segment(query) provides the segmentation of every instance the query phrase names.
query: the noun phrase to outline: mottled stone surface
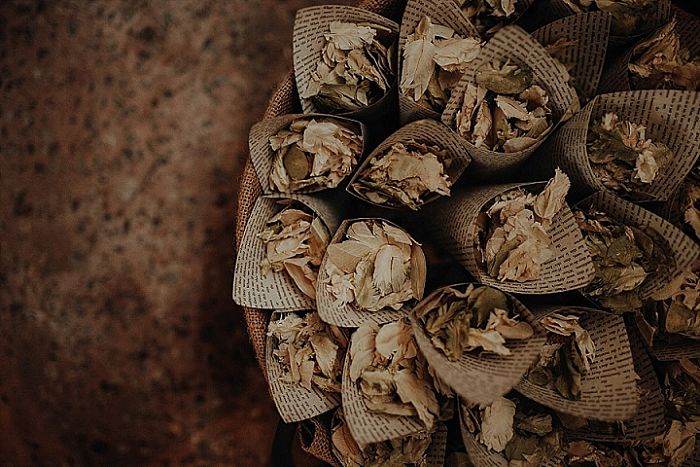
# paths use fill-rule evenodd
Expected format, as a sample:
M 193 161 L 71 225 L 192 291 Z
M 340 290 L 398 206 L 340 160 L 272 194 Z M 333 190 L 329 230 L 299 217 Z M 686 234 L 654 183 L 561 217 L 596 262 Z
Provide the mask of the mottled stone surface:
M 265 465 L 276 417 L 263 380 L 254 362 L 239 312 L 230 300 L 235 195 L 250 126 L 261 114 L 273 86 L 291 65 L 291 28 L 295 9 L 321 1 L 303 0 L 56 1 L 0 1 L 0 165 L 1 175 L 0 376 L 0 459 L 5 463 L 108 465 L 168 460 L 171 464 Z

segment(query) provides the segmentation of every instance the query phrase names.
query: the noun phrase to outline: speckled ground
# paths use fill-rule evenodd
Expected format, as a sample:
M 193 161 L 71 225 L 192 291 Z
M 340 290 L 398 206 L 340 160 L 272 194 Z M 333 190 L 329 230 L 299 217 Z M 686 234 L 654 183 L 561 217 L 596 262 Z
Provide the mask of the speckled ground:
M 0 463 L 46 465 L 114 465 L 156 463 L 212 465 L 264 465 L 268 456 L 276 416 L 251 352 L 239 313 L 230 298 L 235 193 L 245 151 L 248 127 L 260 116 L 272 87 L 291 65 L 291 28 L 295 9 L 319 0 L 135 1 L 62 1 L 0 1 L 0 171 L 1 175 L 0 382 Z

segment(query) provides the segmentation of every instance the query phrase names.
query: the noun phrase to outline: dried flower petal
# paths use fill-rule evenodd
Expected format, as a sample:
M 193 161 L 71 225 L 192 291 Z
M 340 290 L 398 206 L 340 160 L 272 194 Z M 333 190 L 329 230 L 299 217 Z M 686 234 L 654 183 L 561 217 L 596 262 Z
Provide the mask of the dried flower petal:
M 582 13 L 586 11 L 597 10 L 605 12 L 611 15 L 612 19 L 611 34 L 619 36 L 630 36 L 640 34 L 647 32 L 652 25 L 648 20 L 654 13 L 656 0 L 564 0 L 565 3 L 571 7 L 574 12 L 578 13 Z
M 606 113 L 600 120 L 591 126 L 589 133 L 587 147 L 592 170 L 604 186 L 619 193 L 634 195 L 645 185 L 652 183 L 657 178 L 658 172 L 666 169 L 673 161 L 673 152 L 664 144 L 646 138 L 646 127 L 630 121 L 621 121 L 616 113 Z
M 502 355 L 510 355 L 510 351 L 505 344 L 507 340 L 528 339 L 535 332 L 527 322 L 519 321 L 512 304 L 504 293 L 491 287 L 469 285 L 463 292 L 461 288 L 446 287 L 430 299 L 423 302 L 416 307 L 415 313 L 435 347 L 447 356 L 450 361 L 458 361 L 464 353 L 481 348 L 485 351 Z
M 395 76 L 394 64 L 391 58 L 395 44 L 395 34 L 383 27 L 375 24 L 361 24 L 336 22 L 330 24 L 321 53 L 320 61 L 307 86 L 300 94 L 301 99 L 311 99 L 320 111 L 328 113 L 340 113 L 359 110 L 376 102 L 387 93 Z
M 510 153 L 522 151 L 536 144 L 552 127 L 551 111 L 548 107 L 549 97 L 546 90 L 533 82 L 534 78 L 531 70 L 508 63 L 488 62 L 476 72 L 476 83 L 468 83 L 462 101 L 462 106 L 455 116 L 455 128 L 457 132 L 477 147 L 483 147 L 493 151 Z
M 325 286 L 328 291 L 335 299 L 338 306 L 354 304 L 362 311 L 372 312 L 387 309 L 399 310 L 412 300 L 419 300 L 423 293 L 423 284 L 414 283 L 414 276 L 424 277 L 425 262 L 415 262 L 414 258 L 418 244 L 404 232 L 382 221 L 356 221 L 348 227 L 345 240 L 328 246 L 325 266 L 328 277 Z
M 416 210 L 423 204 L 429 196 L 436 194 L 446 196 L 450 194 L 451 181 L 445 169 L 451 162 L 447 151 L 436 146 L 431 146 L 411 140 L 404 143 L 395 143 L 384 153 L 372 159 L 369 163 L 360 173 L 352 185 L 353 189 L 374 203 L 395 207 L 404 206 Z
M 440 410 L 425 360 L 418 352 L 410 324 L 403 319 L 380 327 L 372 324 L 361 325 L 353 336 L 350 351 L 351 364 L 350 371 L 351 380 L 357 383 L 365 399 L 368 410 L 396 415 L 417 416 L 428 430 L 432 429 Z
M 311 390 L 313 385 L 325 391 L 339 393 L 341 389 L 340 384 L 347 341 L 338 328 L 322 322 L 316 312 L 310 312 L 302 317 L 295 313 L 289 313 L 276 320 L 271 321 L 268 327 L 268 335 L 273 337 L 273 356 L 281 365 L 285 373 L 283 381 L 287 383 L 299 384 L 307 389 Z
M 440 112 L 444 109 L 452 89 L 469 65 L 478 55 L 480 51 L 480 41 L 476 38 L 463 38 L 450 28 L 438 25 L 433 25 L 430 17 L 424 16 L 416 27 L 415 31 L 407 36 L 403 52 L 402 74 L 400 84 L 401 93 L 409 96 L 415 101 L 433 110 Z
M 292 122 L 287 129 L 283 129 L 270 138 L 270 145 L 275 154 L 270 175 L 270 185 L 279 192 L 292 192 L 308 188 L 334 188 L 351 173 L 362 151 L 362 136 L 346 124 L 334 119 L 298 119 Z
M 270 271 L 280 272 L 285 271 L 292 279 L 297 287 L 307 296 L 315 299 L 315 290 L 318 272 L 322 257 L 330 240 L 329 232 L 321 220 L 307 208 L 297 209 L 289 205 L 274 216 L 267 222 L 264 230 L 257 235 L 262 239 L 266 249 L 266 256 L 261 265 L 264 274 Z
M 517 9 L 519 4 L 517 0 L 454 0 L 456 4 L 460 7 L 472 24 L 474 24 L 480 34 L 485 35 L 493 34 L 499 28 L 516 18 Z
M 551 238 L 547 232 L 554 217 L 564 205 L 570 183 L 567 175 L 556 169 L 554 178 L 549 181 L 541 193 L 536 196 L 520 188 L 513 189 L 497 197 L 482 214 L 480 228 L 477 237 L 477 249 L 481 254 L 481 260 L 488 274 L 502 281 L 510 280 L 522 282 L 539 278 L 542 265 L 553 258 L 555 254 Z
M 628 66 L 630 73 L 631 83 L 635 89 L 675 89 L 695 91 L 700 90 L 700 57 L 690 57 L 689 50 L 681 48 L 680 37 L 676 30 L 677 22 L 675 18 L 647 39 L 641 42 L 634 48 L 632 57 Z

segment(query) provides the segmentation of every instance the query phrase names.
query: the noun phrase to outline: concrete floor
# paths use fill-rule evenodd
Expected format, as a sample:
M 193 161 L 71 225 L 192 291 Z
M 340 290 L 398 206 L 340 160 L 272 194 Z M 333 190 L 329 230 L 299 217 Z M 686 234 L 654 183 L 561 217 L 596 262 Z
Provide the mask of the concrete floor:
M 1 176 L 0 373 L 0 460 L 3 465 L 124 465 L 128 464 L 265 465 L 277 416 L 250 349 L 239 312 L 230 299 L 236 185 L 246 154 L 248 128 L 261 115 L 273 86 L 291 66 L 291 29 L 295 10 L 320 0 L 34 1 L 0 1 L 0 172 Z

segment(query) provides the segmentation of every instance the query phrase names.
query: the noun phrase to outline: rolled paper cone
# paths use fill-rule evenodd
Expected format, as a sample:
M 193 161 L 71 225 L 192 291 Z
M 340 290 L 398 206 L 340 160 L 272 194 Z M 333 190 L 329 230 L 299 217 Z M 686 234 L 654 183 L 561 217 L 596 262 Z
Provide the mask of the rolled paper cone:
M 673 257 L 674 264 L 668 272 L 652 275 L 642 285 L 640 291 L 641 298 L 645 300 L 663 288 L 673 279 L 694 263 L 700 255 L 700 247 L 690 238 L 679 229 L 657 215 L 639 206 L 605 191 L 599 191 L 578 203 L 575 207 L 579 209 L 585 209 L 592 205 L 596 210 L 607 213 L 611 218 L 624 225 L 636 227 L 642 229 L 650 228 L 666 241 Z
M 646 39 L 650 34 L 644 37 L 636 36 L 635 44 L 626 49 L 607 67 L 601 79 L 598 93 L 607 93 L 619 91 L 628 91 L 633 89 L 630 77 L 629 65 L 634 54 L 636 46 L 641 42 Z M 690 57 L 697 57 L 700 53 L 700 20 L 695 16 L 675 6 L 671 6 L 665 20 L 656 24 L 655 29 L 660 29 L 674 16 L 677 21 L 676 30 L 679 35 L 681 48 L 688 49 Z M 660 6 L 664 6 L 666 2 L 660 2 Z
M 561 167 L 570 177 L 577 190 L 589 193 L 600 190 L 616 193 L 606 188 L 593 172 L 587 148 L 587 139 L 591 126 L 609 112 L 615 112 L 622 121 L 629 121 L 646 126 L 646 138 L 666 144 L 674 154 L 674 160 L 661 170 L 654 181 L 638 190 L 637 201 L 666 201 L 670 199 L 693 168 L 700 154 L 700 94 L 692 91 L 658 90 L 642 90 L 599 95 L 553 135 L 542 150 L 551 156 L 553 165 Z
M 635 415 L 622 423 L 623 428 L 616 430 L 608 430 L 601 425 L 590 425 L 585 428 L 569 431 L 570 439 L 581 439 L 604 442 L 623 442 L 634 441 L 652 438 L 664 431 L 665 427 L 665 413 L 664 400 L 654 368 L 634 324 L 626 319 L 626 324 L 633 361 L 635 371 L 639 378 L 637 383 L 641 402 Z
M 679 334 L 672 334 L 665 339 L 659 339 L 655 335 L 652 342 L 648 342 L 649 338 L 645 336 L 648 324 L 639 314 L 635 314 L 635 323 L 642 339 L 649 349 L 654 358 L 659 361 L 677 361 L 683 359 L 693 359 L 700 358 L 700 340 L 693 339 Z M 667 338 L 672 336 L 672 339 Z
M 360 199 L 376 206 L 391 209 L 401 209 L 405 207 L 391 206 L 374 203 L 357 191 L 356 184 L 361 175 L 369 166 L 372 161 L 388 152 L 393 144 L 413 141 L 439 147 L 446 150 L 450 159 L 450 164 L 445 166 L 445 170 L 453 186 L 471 162 L 471 158 L 460 140 L 455 133 L 441 123 L 427 119 L 413 122 L 401 127 L 372 151 L 355 172 L 347 186 L 347 191 Z M 428 197 L 422 205 L 427 204 L 441 197 L 438 193 L 434 193 Z
M 321 54 L 324 43 L 324 34 L 328 32 L 331 22 L 370 23 L 385 27 L 392 31 L 398 42 L 399 27 L 397 23 L 377 14 L 361 8 L 339 5 L 319 5 L 298 10 L 295 18 L 293 34 L 293 60 L 296 85 L 300 95 L 306 89 L 321 58 Z M 397 90 L 397 77 L 395 76 L 383 97 L 366 107 L 356 111 L 346 112 L 339 114 L 347 117 L 356 119 L 368 124 L 374 121 L 386 120 L 386 114 L 389 109 L 394 108 Z M 304 113 L 312 113 L 320 111 L 310 99 L 300 98 L 302 108 Z M 398 76 L 396 59 L 392 65 Z
M 460 424 L 460 430 L 465 449 L 473 465 L 481 467 L 509 467 L 509 462 L 502 453 L 491 450 L 477 440 L 476 436 L 467 429 L 463 420 L 462 410 L 459 410 Z M 562 449 L 558 453 L 541 464 L 542 467 L 561 467 L 565 453 Z
M 579 321 L 582 327 L 587 330 L 595 345 L 595 357 L 589 370 L 581 378 L 581 396 L 579 400 L 571 400 L 562 396 L 555 390 L 533 384 L 525 377 L 518 384 L 515 389 L 526 397 L 554 410 L 576 416 L 605 421 L 617 421 L 629 419 L 636 413 L 639 402 L 635 372 L 624 320 L 621 316 L 603 312 L 595 309 L 573 306 L 541 306 L 531 309 L 538 322 L 543 318 L 554 313 L 566 315 L 573 314 L 581 316 Z
M 351 359 L 349 351 L 346 357 L 343 373 L 342 396 L 342 404 L 345 416 L 350 432 L 360 447 L 417 433 L 426 429 L 417 416 L 406 416 L 392 415 L 370 411 L 365 404 L 364 397 L 358 388 L 357 382 L 351 380 L 349 371 Z
M 608 44 L 611 20 L 608 14 L 601 12 L 593 12 L 584 14 L 568 16 L 552 22 L 534 31 L 532 35 L 537 41 L 545 47 L 559 40 L 571 41 L 575 43 L 554 55 L 562 64 L 573 64 L 573 68 L 569 72 L 575 87 L 579 92 L 579 96 L 585 96 L 587 101 L 595 95 L 603 71 Z
M 433 292 L 416 306 L 411 314 L 412 325 L 416 342 L 424 356 L 439 378 L 461 397 L 472 403 L 487 404 L 509 392 L 520 380 L 525 373 L 535 361 L 546 339 L 541 328 L 530 311 L 512 295 L 507 294 L 516 314 L 533 326 L 536 334 L 525 340 L 509 340 L 505 343 L 512 355 L 503 356 L 487 352 L 465 352 L 459 361 L 452 362 L 439 350 L 433 345 L 422 324 L 417 317 L 417 311 L 445 288 L 444 287 Z M 458 288 L 465 287 L 469 284 L 456 284 L 447 287 Z
M 477 218 L 487 203 L 499 195 L 517 187 L 543 189 L 544 183 L 519 184 L 516 183 L 468 188 L 453 194 L 450 200 L 440 200 L 430 212 L 431 223 L 441 228 L 435 229 L 435 235 L 440 245 L 444 248 L 480 282 L 513 293 L 542 294 L 555 293 L 578 289 L 589 284 L 593 277 L 594 269 L 587 247 L 571 210 L 566 203 L 553 219 L 548 233 L 553 242 L 554 258 L 542 265 L 540 276 L 536 279 L 523 282 L 510 281 L 501 281 L 489 275 L 484 266 L 478 262 L 476 247 L 478 239 Z
M 399 310 L 387 309 L 374 312 L 361 310 L 355 303 L 349 303 L 343 306 L 338 305 L 333 297 L 326 287 L 328 276 L 325 267 L 329 255 L 324 255 L 319 271 L 316 290 L 316 304 L 319 315 L 324 322 L 343 327 L 357 327 L 369 322 L 373 322 L 379 325 L 400 319 L 408 314 L 409 309 L 405 306 Z M 417 242 L 412 250 L 412 261 L 410 274 L 415 274 L 416 281 L 424 287 L 427 269 L 425 257 L 421 248 Z M 329 244 L 334 244 L 343 241 L 348 228 L 352 224 L 359 221 L 375 221 L 382 222 L 402 230 L 406 231 L 393 223 L 383 219 L 375 218 L 357 218 L 343 221 Z M 413 254 L 417 255 L 414 259 Z
M 407 36 L 413 33 L 424 16 L 428 16 L 434 24 L 449 27 L 462 37 L 480 37 L 478 32 L 453 0 L 408 0 L 400 25 L 399 48 L 398 58 L 399 62 L 399 83 L 401 79 L 403 66 L 403 53 Z M 418 119 L 427 119 L 440 120 L 440 113 L 430 108 L 420 105 L 411 97 L 403 93 L 399 90 L 399 105 L 401 126 Z
M 266 345 L 267 374 L 270 390 L 273 400 L 282 419 L 286 423 L 296 422 L 314 417 L 331 410 L 340 405 L 341 397 L 339 393 L 326 392 L 313 385 L 310 390 L 296 383 L 288 383 L 283 381 L 284 371 L 278 359 L 273 356 L 274 344 L 272 336 L 268 335 Z M 274 312 L 271 320 L 277 320 L 284 317 L 284 313 Z
M 358 164 L 367 146 L 367 127 L 359 121 L 327 114 L 289 114 L 278 117 L 260 121 L 252 126 L 249 135 L 249 142 L 250 158 L 253 165 L 264 194 L 280 194 L 271 186 L 270 175 L 276 153 L 271 147 L 269 139 L 280 131 L 288 128 L 293 121 L 300 119 L 329 119 L 334 120 L 351 128 L 361 137 L 363 146 L 361 153 L 357 155 Z M 330 189 L 325 187 L 309 187 L 293 192 L 300 194 L 306 194 Z
M 233 282 L 233 300 L 241 306 L 284 311 L 304 310 L 314 308 L 314 300 L 303 293 L 296 285 L 286 271 L 263 273 L 260 264 L 266 256 L 266 248 L 263 240 L 257 236 L 265 228 L 266 222 L 284 207 L 279 204 L 279 200 L 294 200 L 311 210 L 321 219 L 328 229 L 330 236 L 334 233 L 340 222 L 340 213 L 338 206 L 320 197 L 290 194 L 285 196 L 278 195 L 262 196 L 257 199 L 246 226 L 236 261 Z
M 563 68 L 544 48 L 541 44 L 520 27 L 510 25 L 503 28 L 483 47 L 480 55 L 474 62 L 474 67 L 464 74 L 454 89 L 441 118 L 443 123 L 455 131 L 456 115 L 462 106 L 464 94 L 468 84 L 475 83 L 476 71 L 489 61 L 507 62 L 520 66 L 526 66 L 532 69 L 535 83 L 543 87 L 548 93 L 550 99 L 549 104 L 552 112 L 550 129 L 542 135 L 536 143 L 524 150 L 512 153 L 498 152 L 478 147 L 462 138 L 473 160 L 470 172 L 474 175 L 497 176 L 514 169 L 522 164 L 528 159 L 553 131 L 560 122 L 578 107 L 578 98 L 575 91 L 568 83 L 569 76 Z

